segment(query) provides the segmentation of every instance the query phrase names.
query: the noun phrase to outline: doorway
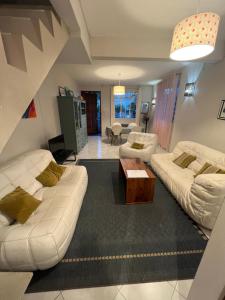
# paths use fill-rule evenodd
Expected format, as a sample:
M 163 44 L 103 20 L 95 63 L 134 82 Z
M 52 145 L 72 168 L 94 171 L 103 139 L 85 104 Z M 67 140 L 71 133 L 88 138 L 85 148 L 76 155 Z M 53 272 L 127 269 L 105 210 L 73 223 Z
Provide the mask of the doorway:
M 99 91 L 81 91 L 81 95 L 84 99 L 86 102 L 87 123 L 87 131 L 88 135 L 101 135 L 101 92 Z

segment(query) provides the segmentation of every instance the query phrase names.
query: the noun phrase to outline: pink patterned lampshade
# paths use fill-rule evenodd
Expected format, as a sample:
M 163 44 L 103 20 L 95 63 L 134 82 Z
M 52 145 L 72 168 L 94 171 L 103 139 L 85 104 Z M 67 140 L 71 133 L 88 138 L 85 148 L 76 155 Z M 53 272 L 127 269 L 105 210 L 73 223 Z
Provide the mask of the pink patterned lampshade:
M 179 61 L 192 60 L 202 57 L 206 56 L 213 52 L 215 48 L 216 41 L 218 30 L 220 18 L 216 13 L 208 12 L 193 15 L 183 20 L 175 26 L 173 37 L 170 55 L 171 59 Z

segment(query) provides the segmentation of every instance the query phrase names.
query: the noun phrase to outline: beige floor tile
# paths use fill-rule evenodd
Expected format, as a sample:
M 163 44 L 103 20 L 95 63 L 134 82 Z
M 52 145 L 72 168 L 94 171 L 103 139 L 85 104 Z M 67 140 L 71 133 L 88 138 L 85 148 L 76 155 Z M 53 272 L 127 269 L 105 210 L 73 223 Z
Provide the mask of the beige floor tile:
M 175 287 L 177 283 L 177 281 L 168 281 L 168 282 L 171 286 L 175 288 Z
M 60 291 L 60 293 L 57 297 L 57 298 L 54 299 L 56 300 L 64 300 L 62 293 Z
M 175 290 L 173 295 L 171 299 L 172 300 L 186 300 L 186 298 L 184 297 Z
M 149 283 L 141 284 L 127 285 L 123 286 L 120 290 L 120 293 L 128 300 L 151 300 L 149 299 L 156 300 L 170 300 L 173 294 L 174 288 L 167 282 L 157 282 L 155 283 Z
M 119 292 L 115 298 L 113 299 L 116 300 L 126 300 L 126 298 Z
M 109 286 L 111 287 L 91 288 L 85 289 L 81 289 L 67 290 L 61 291 L 64 299 L 67 300 L 114 300 L 117 295 L 119 291 L 117 287 L 118 286 Z
M 175 288 L 177 292 L 178 292 L 183 296 L 187 298 L 189 292 L 192 284 L 193 280 L 179 280 L 177 283 L 176 288 Z
M 35 293 L 25 294 L 23 299 L 26 300 L 54 300 L 60 295 L 60 291 L 53 291 L 51 292 L 47 292 Z M 60 297 L 59 299 L 61 300 Z

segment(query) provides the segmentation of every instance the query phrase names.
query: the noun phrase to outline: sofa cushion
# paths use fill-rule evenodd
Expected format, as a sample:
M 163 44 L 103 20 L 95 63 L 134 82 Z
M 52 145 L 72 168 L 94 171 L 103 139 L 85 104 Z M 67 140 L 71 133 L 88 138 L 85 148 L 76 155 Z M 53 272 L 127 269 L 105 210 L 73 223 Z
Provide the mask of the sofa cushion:
M 52 187 L 56 185 L 59 180 L 58 176 L 53 172 L 49 165 L 48 165 L 46 169 L 41 172 L 36 178 L 43 186 L 48 187 Z
M 6 215 L 12 219 L 17 221 L 22 224 L 24 224 L 30 216 L 36 209 L 39 205 L 40 201 L 36 199 L 31 195 L 29 194 L 20 187 L 17 187 L 15 190 L 8 194 L 0 200 L 0 211 L 1 211 Z
M 153 154 L 152 157 L 151 161 L 151 165 L 172 193 L 176 198 L 178 197 L 182 199 L 182 202 L 185 197 L 186 194 L 190 188 L 193 181 L 194 172 L 192 170 L 186 169 L 181 168 L 175 164 L 173 162 L 174 155 L 172 154 L 164 153 L 166 154 Z
M 131 148 L 140 150 L 144 148 L 144 144 L 135 142 L 131 145 Z
M 207 174 L 216 173 L 220 171 L 221 170 L 217 167 L 213 166 L 210 164 L 209 163 L 205 163 L 201 169 L 196 173 L 195 177 L 196 177 L 201 174 Z
M 48 166 L 51 171 L 55 174 L 58 179 L 59 180 L 64 172 L 66 168 L 66 167 L 61 166 L 56 163 L 53 161 L 52 160 L 49 164 L 49 166 Z
M 196 156 L 194 156 L 185 152 L 184 152 L 180 155 L 174 160 L 173 161 L 175 164 L 182 168 L 187 168 L 189 164 L 190 165 L 195 159 L 196 161 Z
M 202 165 L 198 160 L 198 158 L 195 160 L 190 164 L 189 164 L 187 168 L 191 170 L 195 173 L 197 173 L 200 169 L 202 166 Z

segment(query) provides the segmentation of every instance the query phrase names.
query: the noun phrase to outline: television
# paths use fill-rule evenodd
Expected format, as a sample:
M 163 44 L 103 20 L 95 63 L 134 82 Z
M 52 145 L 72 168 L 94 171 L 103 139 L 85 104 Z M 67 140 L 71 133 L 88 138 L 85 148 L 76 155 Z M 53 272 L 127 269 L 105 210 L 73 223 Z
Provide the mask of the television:
M 64 137 L 63 135 L 60 135 L 48 140 L 49 149 L 57 163 L 62 164 L 66 161 L 69 156 L 74 153 L 73 150 L 65 149 Z

